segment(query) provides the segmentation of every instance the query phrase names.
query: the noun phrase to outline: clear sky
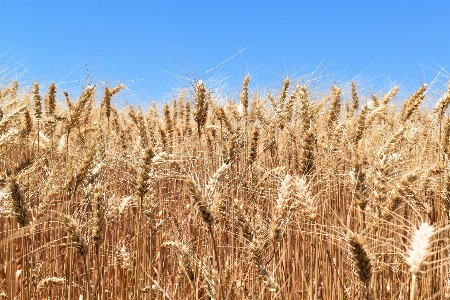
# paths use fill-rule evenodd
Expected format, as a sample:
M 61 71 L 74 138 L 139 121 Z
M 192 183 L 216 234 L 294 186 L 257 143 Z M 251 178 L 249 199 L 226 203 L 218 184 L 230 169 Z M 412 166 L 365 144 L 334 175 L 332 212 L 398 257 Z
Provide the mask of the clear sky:
M 8 1 L 0 0 L 0 75 L 19 76 L 22 81 L 29 82 L 36 80 L 45 84 L 56 81 L 62 89 L 71 89 L 84 83 L 87 72 L 94 84 L 99 81 L 107 81 L 112 85 L 124 81 L 140 101 L 161 100 L 168 96 L 174 88 L 189 85 L 189 81 L 167 73 L 171 73 L 183 77 L 188 73 L 191 79 L 200 79 L 205 72 L 243 49 L 247 48 L 218 68 L 205 75 L 204 79 L 215 79 L 215 84 L 232 88 L 239 86 L 248 71 L 252 77 L 250 87 L 280 84 L 285 76 L 297 76 L 308 73 L 318 68 L 332 75 L 333 80 L 366 80 L 376 88 L 397 84 L 407 88 L 418 88 L 422 82 L 431 82 L 436 75 L 448 81 L 450 64 L 450 27 L 449 23 L 450 1 L 236 1 L 232 0 L 180 1 Z

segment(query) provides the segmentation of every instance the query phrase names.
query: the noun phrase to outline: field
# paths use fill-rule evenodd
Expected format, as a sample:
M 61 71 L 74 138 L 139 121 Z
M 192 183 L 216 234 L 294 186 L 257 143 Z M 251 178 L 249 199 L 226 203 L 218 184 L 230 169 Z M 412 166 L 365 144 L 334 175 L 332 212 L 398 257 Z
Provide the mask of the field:
M 177 97 L 160 107 L 119 107 L 114 104 L 127 89 L 122 85 L 111 87 L 84 86 L 76 98 L 54 85 L 23 87 L 17 82 L 4 83 L 0 92 L 0 295 L 5 299 L 366 299 L 450 299 L 449 223 L 450 219 L 450 118 L 445 114 L 450 101 L 450 87 L 433 100 L 434 107 L 427 109 L 423 102 L 429 90 L 426 83 L 404 99 L 399 99 L 399 88 L 365 97 L 355 82 L 340 87 L 330 84 L 325 88 L 301 84 L 287 78 L 274 89 L 250 91 L 248 75 L 234 99 L 223 100 L 204 82 L 198 81 L 182 90 Z

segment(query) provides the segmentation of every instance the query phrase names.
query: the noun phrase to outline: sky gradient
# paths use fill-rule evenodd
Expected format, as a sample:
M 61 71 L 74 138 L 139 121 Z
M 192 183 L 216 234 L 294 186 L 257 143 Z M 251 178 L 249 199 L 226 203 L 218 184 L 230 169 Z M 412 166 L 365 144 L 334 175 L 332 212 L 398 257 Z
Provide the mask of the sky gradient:
M 174 89 L 190 85 L 189 80 L 200 79 L 205 72 L 237 53 L 233 58 L 204 76 L 204 81 L 213 78 L 215 83 L 231 90 L 241 85 L 242 78 L 249 72 L 251 76 L 250 88 L 274 85 L 281 86 L 284 77 L 306 74 L 316 69 L 324 70 L 332 81 L 346 81 L 357 78 L 377 91 L 398 83 L 405 91 L 432 82 L 437 76 L 443 84 L 449 79 L 450 57 L 450 32 L 448 24 L 449 1 L 203 1 L 67 1 L 0 1 L 0 76 L 18 77 L 25 83 L 36 81 L 46 84 L 56 81 L 61 89 L 74 89 L 87 81 L 115 83 L 124 82 L 135 96 L 135 101 L 167 100 Z

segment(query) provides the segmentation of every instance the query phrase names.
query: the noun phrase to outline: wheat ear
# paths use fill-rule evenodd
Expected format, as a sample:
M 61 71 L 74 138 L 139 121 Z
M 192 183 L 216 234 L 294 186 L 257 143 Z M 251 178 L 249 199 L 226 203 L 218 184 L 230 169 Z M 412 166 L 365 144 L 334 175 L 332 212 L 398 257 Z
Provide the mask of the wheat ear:
M 412 276 L 411 285 L 410 300 L 415 299 L 415 295 L 416 279 L 417 275 L 422 269 L 426 263 L 426 259 L 432 254 L 431 249 L 431 239 L 435 232 L 434 226 L 424 222 L 422 223 L 418 229 L 416 229 L 411 240 L 411 244 L 407 250 L 407 254 L 405 258 L 406 263 L 410 266 L 410 272 Z
M 427 86 L 427 84 L 423 84 L 421 88 L 414 94 L 413 94 L 409 100 L 405 101 L 405 102 L 402 108 L 402 115 L 401 117 L 403 122 L 406 122 L 417 109 L 420 104 L 421 104 L 425 97 L 425 93 Z
M 207 118 L 208 108 L 207 93 L 203 82 L 201 80 L 197 82 L 195 92 L 196 90 L 195 99 L 195 103 L 193 115 L 194 115 L 194 119 L 197 124 L 197 131 L 199 139 L 199 146 L 201 145 L 200 141 L 202 128 L 205 126 Z
M 329 113 L 327 119 L 327 125 L 329 129 L 339 121 L 341 105 L 340 100 L 341 102 L 341 89 L 336 86 L 332 86 L 333 98 L 333 99 L 330 105 Z
M 17 221 L 21 227 L 25 227 L 28 221 L 29 217 L 29 210 L 26 202 L 19 185 L 17 181 L 17 178 L 13 176 L 9 180 L 9 184 L 8 191 L 12 200 L 12 206 L 13 212 Z
M 36 289 L 35 293 L 38 294 L 47 286 L 50 284 L 56 284 L 61 285 L 65 284 L 66 281 L 65 278 L 59 277 L 47 277 L 40 280 L 36 288 Z
M 354 112 L 358 110 L 359 108 L 359 100 L 356 87 L 356 84 L 353 80 L 351 83 L 352 102 L 352 109 Z
M 369 288 L 370 282 L 372 275 L 372 263 L 370 258 L 367 253 L 365 245 L 361 236 L 353 233 L 350 233 L 348 237 L 348 241 L 352 255 L 353 260 L 357 271 L 358 277 L 363 284 L 365 288 L 364 295 L 367 300 L 371 299 L 370 296 L 370 292 Z
M 244 110 L 244 114 L 245 116 L 247 115 L 248 107 L 248 88 L 250 77 L 250 75 L 248 75 L 244 78 L 243 83 L 242 93 L 240 95 L 240 100 Z
M 53 116 L 55 112 L 56 108 L 56 87 L 54 83 L 52 83 L 48 88 L 48 92 L 45 98 L 46 101 L 45 102 L 46 114 L 49 116 Z
M 433 112 L 438 114 L 438 120 L 441 121 L 450 103 L 450 81 L 449 83 L 447 92 L 439 99 L 434 108 Z

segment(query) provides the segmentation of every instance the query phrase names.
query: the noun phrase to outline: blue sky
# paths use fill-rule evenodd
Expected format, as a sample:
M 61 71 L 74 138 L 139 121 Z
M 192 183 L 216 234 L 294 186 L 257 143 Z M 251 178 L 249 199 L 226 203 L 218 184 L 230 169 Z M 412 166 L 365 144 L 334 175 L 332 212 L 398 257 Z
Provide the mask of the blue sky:
M 17 76 L 26 84 L 35 80 L 45 84 L 56 81 L 61 89 L 71 90 L 85 83 L 88 72 L 93 83 L 105 81 L 112 85 L 124 81 L 138 101 L 161 100 L 168 99 L 173 89 L 189 85 L 189 81 L 179 77 L 200 78 L 208 70 L 245 48 L 226 63 L 205 75 L 204 79 L 215 79 L 215 84 L 226 87 L 231 91 L 239 86 L 248 71 L 251 75 L 250 88 L 280 85 L 285 76 L 299 76 L 319 69 L 329 75 L 331 81 L 346 81 L 356 78 L 376 90 L 400 83 L 404 90 L 419 87 L 422 82 L 431 82 L 437 75 L 444 83 L 449 79 L 450 57 L 450 32 L 448 23 L 449 1 L 189 1 L 6 1 L 0 0 L 0 75 Z

